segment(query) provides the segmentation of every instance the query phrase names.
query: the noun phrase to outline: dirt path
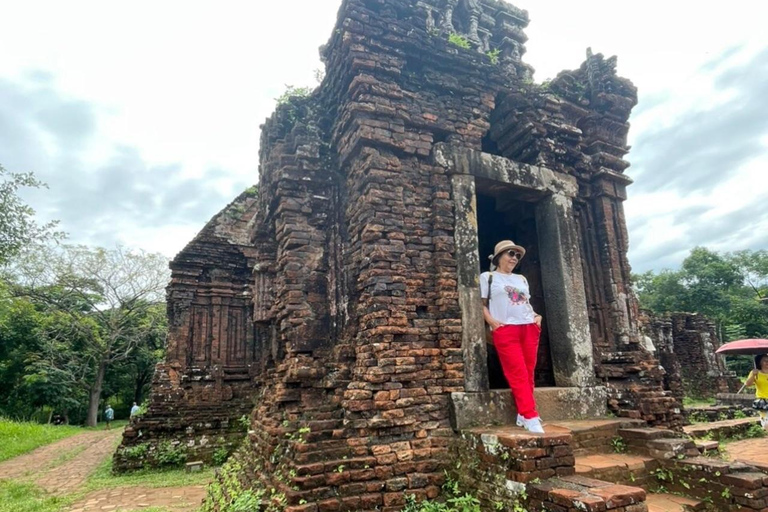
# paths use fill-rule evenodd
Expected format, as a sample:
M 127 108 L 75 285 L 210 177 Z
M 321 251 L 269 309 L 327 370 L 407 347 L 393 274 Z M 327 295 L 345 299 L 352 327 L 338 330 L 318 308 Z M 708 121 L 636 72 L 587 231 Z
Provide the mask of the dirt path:
M 87 431 L 42 447 L 34 451 L 0 463 L 0 479 L 30 479 L 50 492 L 64 493 L 77 487 L 83 483 L 86 476 L 96 468 L 113 449 L 122 431 L 117 429 L 106 431 Z
M 176 512 L 191 512 L 199 508 L 202 500 L 205 495 L 205 486 L 188 486 L 186 487 L 162 488 L 126 487 L 98 491 L 90 494 L 85 498 L 71 507 L 70 512 L 123 511 L 136 511 L 149 507 L 161 507 Z
M 85 482 L 87 478 L 104 460 L 112 455 L 122 433 L 122 428 L 113 430 L 87 431 L 40 448 L 32 452 L 0 463 L 0 479 L 13 479 L 29 481 L 56 495 L 64 495 L 77 491 Z M 86 496 L 71 507 L 71 512 L 131 511 L 151 507 L 160 507 L 173 512 L 191 512 L 198 508 L 205 494 L 205 486 L 193 486 L 164 488 L 124 487 L 96 491 Z

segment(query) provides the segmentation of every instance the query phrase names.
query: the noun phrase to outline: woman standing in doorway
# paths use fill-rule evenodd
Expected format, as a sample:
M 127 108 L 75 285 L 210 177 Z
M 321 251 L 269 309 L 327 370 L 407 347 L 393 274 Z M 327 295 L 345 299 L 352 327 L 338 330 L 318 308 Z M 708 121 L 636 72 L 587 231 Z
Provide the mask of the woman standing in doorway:
M 512 272 L 525 254 L 525 249 L 509 240 L 504 240 L 496 244 L 493 255 L 489 256 L 491 260 L 491 272 L 482 273 L 480 279 L 484 318 L 492 331 L 494 344 L 506 379 L 511 389 L 517 408 L 519 425 L 534 433 L 544 433 L 533 394 L 534 386 L 534 378 L 541 327 L 542 317 L 534 312 L 530 302 L 530 290 L 526 278 Z

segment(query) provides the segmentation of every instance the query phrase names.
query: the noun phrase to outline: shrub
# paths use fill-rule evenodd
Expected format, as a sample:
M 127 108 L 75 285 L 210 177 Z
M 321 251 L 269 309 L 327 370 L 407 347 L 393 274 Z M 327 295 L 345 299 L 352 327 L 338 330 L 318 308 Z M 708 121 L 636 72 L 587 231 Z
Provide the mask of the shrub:
M 178 466 L 184 464 L 187 459 L 187 452 L 186 447 L 179 445 L 174 446 L 171 442 L 165 441 L 158 446 L 157 451 L 156 459 L 159 465 L 164 466 Z
M 225 447 L 220 447 L 214 451 L 212 458 L 213 463 L 218 466 L 222 465 L 227 459 L 229 455 L 229 450 Z
M 150 446 L 148 443 L 143 443 L 138 445 L 130 447 L 124 448 L 122 451 L 123 455 L 128 459 L 135 460 L 144 458 L 147 454 L 149 450 Z
M 449 43 L 464 49 L 471 49 L 471 44 L 467 38 L 459 34 L 455 33 L 451 33 L 448 39 Z

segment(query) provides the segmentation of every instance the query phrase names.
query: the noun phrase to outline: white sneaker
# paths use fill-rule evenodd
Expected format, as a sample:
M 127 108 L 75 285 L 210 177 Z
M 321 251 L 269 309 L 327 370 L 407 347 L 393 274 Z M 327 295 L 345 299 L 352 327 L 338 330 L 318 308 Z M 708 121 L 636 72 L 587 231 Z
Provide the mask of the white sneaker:
M 529 419 L 522 418 L 524 428 L 530 432 L 535 433 L 545 433 L 545 432 L 542 426 L 540 417 L 539 416 Z
M 521 414 L 517 414 L 516 422 L 516 426 L 521 427 L 525 426 L 524 425 L 524 418 Z M 542 421 L 543 421 L 540 417 L 538 418 Z M 768 419 L 767 422 L 768 424 Z
M 765 429 L 768 424 L 768 416 L 761 416 L 760 419 L 761 427 L 763 427 Z

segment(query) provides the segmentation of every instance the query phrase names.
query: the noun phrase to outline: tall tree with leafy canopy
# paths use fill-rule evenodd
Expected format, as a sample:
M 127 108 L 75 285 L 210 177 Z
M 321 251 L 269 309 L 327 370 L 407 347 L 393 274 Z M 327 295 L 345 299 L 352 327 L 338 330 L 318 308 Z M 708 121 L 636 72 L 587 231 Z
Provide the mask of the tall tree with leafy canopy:
M 16 263 L 12 270 L 17 287 L 16 292 L 69 320 L 59 325 L 68 325 L 73 329 L 91 325 L 94 329 L 85 329 L 75 333 L 64 328 L 46 330 L 47 356 L 37 360 L 38 374 L 57 377 L 63 381 L 72 376 L 83 379 L 88 389 L 87 425 L 96 425 L 106 372 L 111 365 L 127 360 L 151 337 L 157 337 L 158 315 L 151 310 L 164 301 L 164 289 L 169 279 L 168 259 L 161 255 L 134 251 L 119 247 L 112 250 L 66 245 L 57 247 L 47 246 L 31 252 Z M 56 357 L 70 352 L 74 357 Z
M 8 171 L 0 164 L 0 266 L 6 264 L 27 246 L 33 243 L 53 239 L 59 239 L 63 237 L 63 233 L 55 231 L 58 221 L 54 221 L 40 226 L 34 219 L 35 211 L 19 197 L 18 191 L 23 188 L 36 188 L 47 187 L 46 184 L 36 179 L 33 173 L 15 173 Z
M 755 251 L 747 250 L 722 254 L 697 246 L 683 262 L 679 270 L 665 270 L 658 273 L 651 271 L 635 276 L 634 281 L 641 305 L 658 314 L 680 311 L 704 314 L 718 323 L 724 340 L 746 337 L 768 337 L 768 251 L 762 250 Z

